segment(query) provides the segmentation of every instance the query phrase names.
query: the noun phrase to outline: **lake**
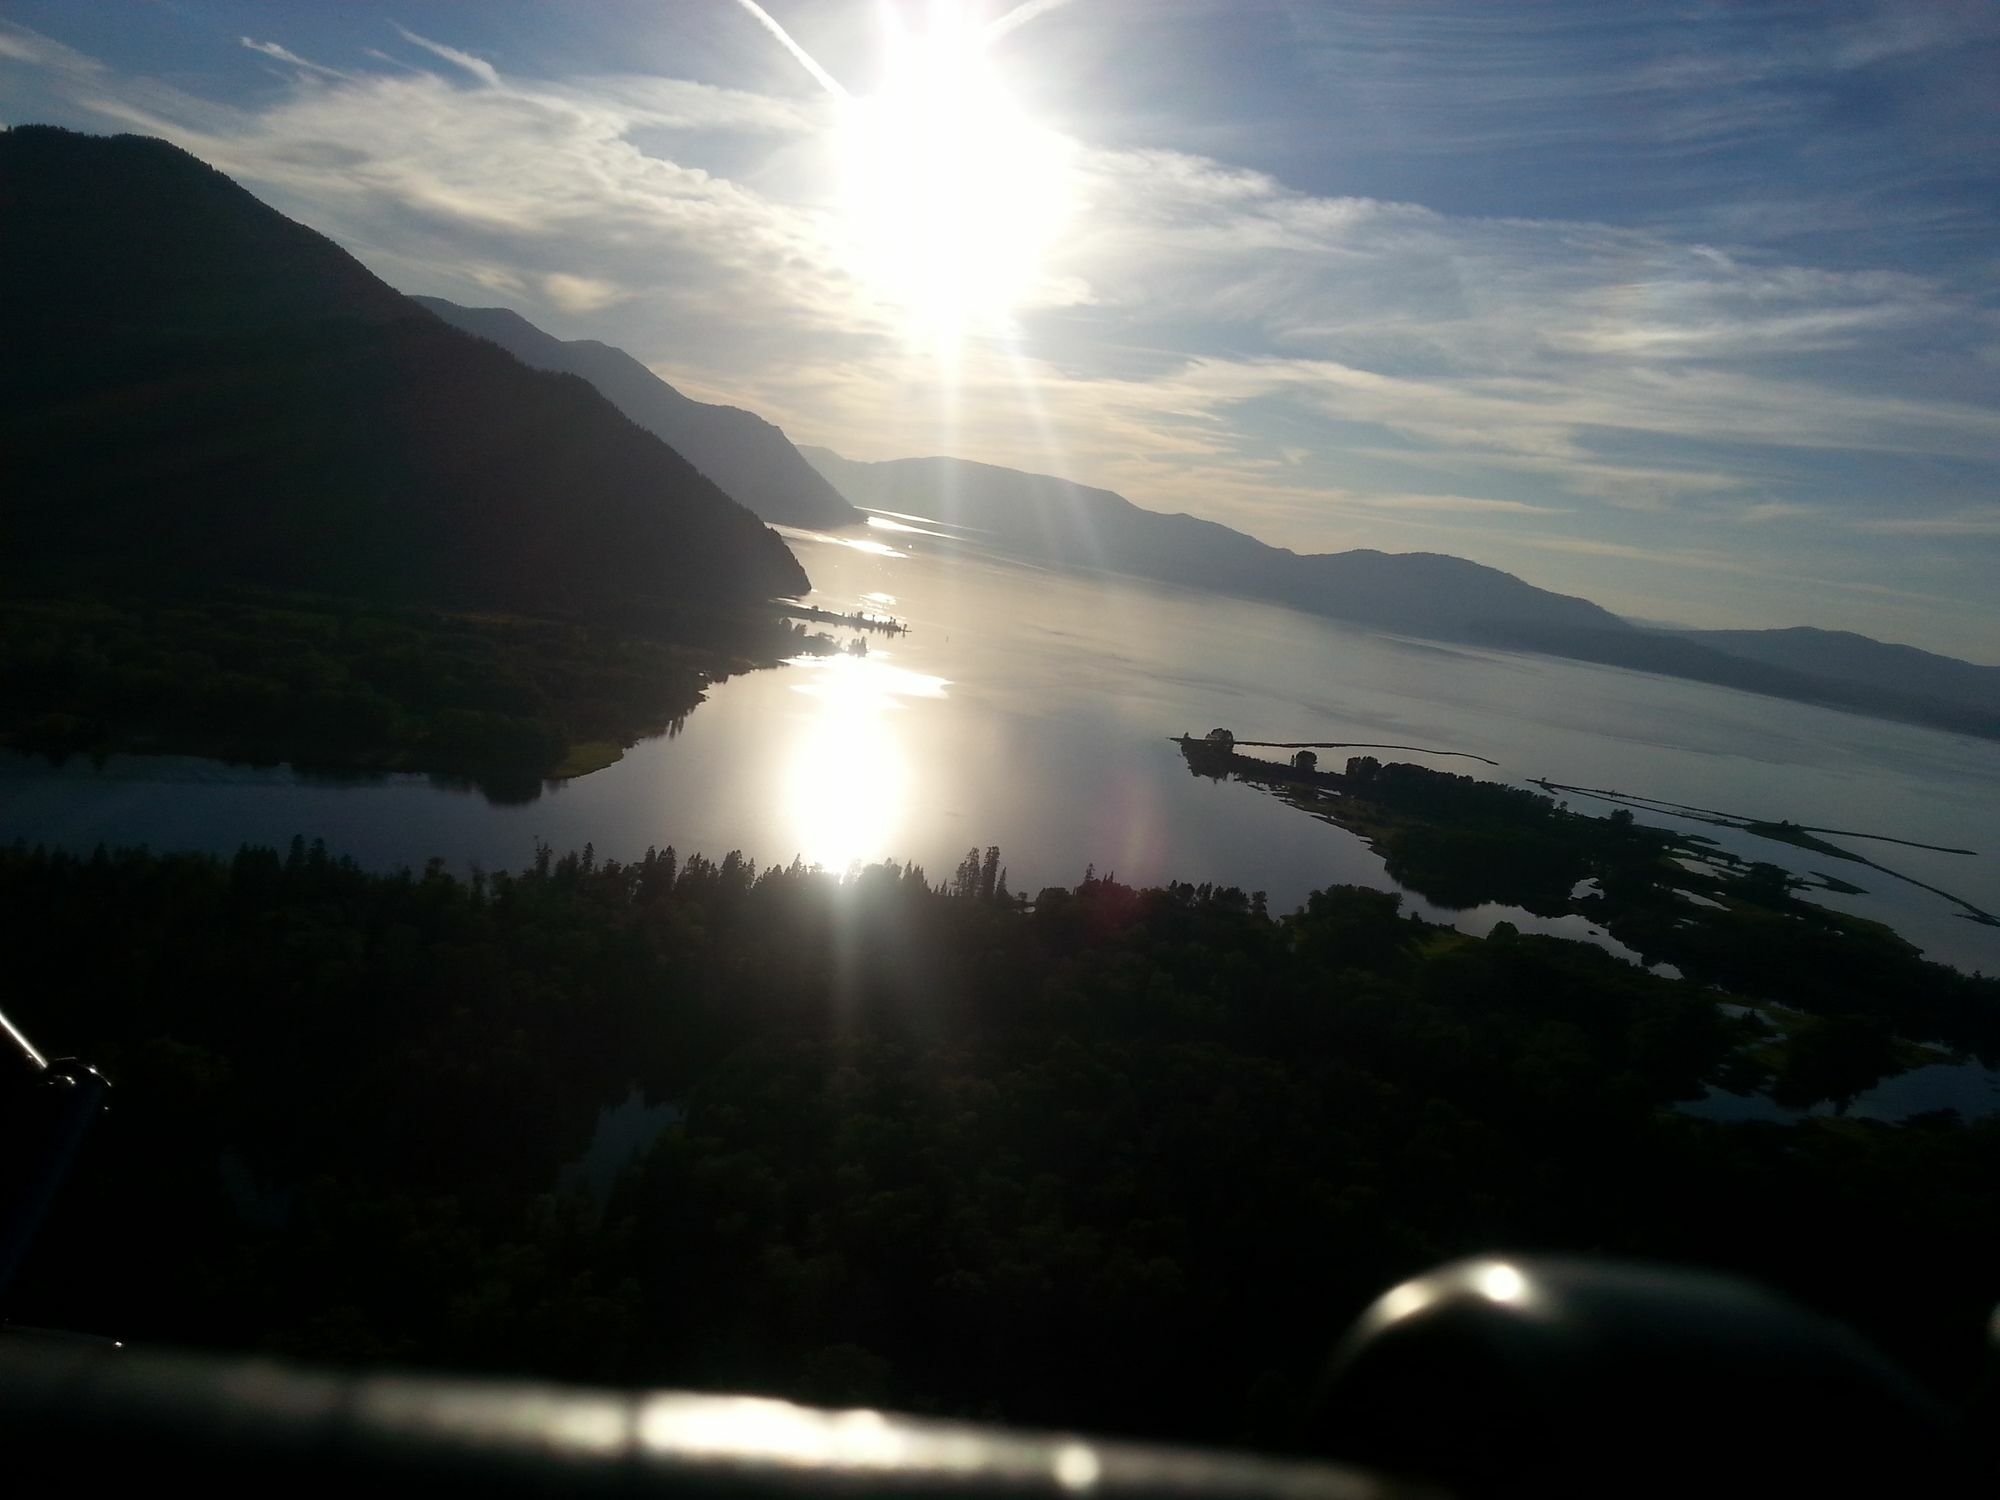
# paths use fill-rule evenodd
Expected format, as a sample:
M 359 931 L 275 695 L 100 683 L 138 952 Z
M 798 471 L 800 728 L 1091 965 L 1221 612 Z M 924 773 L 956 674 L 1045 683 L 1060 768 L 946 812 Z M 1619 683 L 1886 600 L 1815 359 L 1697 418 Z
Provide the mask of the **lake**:
M 911 625 L 907 636 L 869 635 L 867 656 L 814 659 L 718 684 L 677 735 L 637 745 L 617 764 L 510 807 L 418 775 L 348 783 L 189 759 L 0 760 L 0 836 L 86 849 L 99 842 L 230 851 L 246 842 L 282 846 L 300 832 L 375 868 L 442 858 L 454 869 L 521 867 L 539 842 L 629 860 L 651 845 L 837 868 L 884 858 L 915 861 L 940 880 L 972 847 L 999 844 L 1014 890 L 1073 883 L 1090 867 L 1132 883 L 1204 879 L 1266 892 L 1280 910 L 1329 883 L 1393 886 L 1365 844 L 1250 787 L 1191 777 L 1169 735 L 1227 725 L 1242 739 L 1392 741 L 1475 752 L 1501 762 L 1500 772 L 1450 759 L 1430 764 L 1519 780 L 1536 776 L 1765 818 L 1877 832 L 1982 851 L 1974 858 L 1860 843 L 1860 852 L 1990 910 L 2000 910 L 2000 755 L 1990 743 L 1606 667 L 1385 637 L 1270 606 L 1125 579 L 1064 574 L 982 554 L 920 531 L 876 529 L 859 538 L 790 537 L 824 607 L 894 613 Z M 1965 921 L 1946 901 L 1873 872 L 1724 830 L 1686 824 L 1739 851 L 1802 871 L 1831 867 L 1868 893 L 1820 900 L 1889 921 L 1934 956 L 1968 969 L 2000 970 L 2000 931 Z M 1509 913 L 1487 907 L 1455 919 L 1479 932 Z M 1518 924 L 1590 937 L 1580 918 L 1549 924 Z

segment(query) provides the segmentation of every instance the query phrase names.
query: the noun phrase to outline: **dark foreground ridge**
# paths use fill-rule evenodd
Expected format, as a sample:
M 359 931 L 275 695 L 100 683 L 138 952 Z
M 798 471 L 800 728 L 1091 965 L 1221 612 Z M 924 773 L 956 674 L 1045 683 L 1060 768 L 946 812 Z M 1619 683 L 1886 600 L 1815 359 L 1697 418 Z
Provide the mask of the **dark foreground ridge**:
M 637 427 L 580 378 L 531 370 L 491 343 L 456 330 L 388 287 L 326 238 L 281 216 L 213 169 L 163 141 L 19 126 L 0 136 L 0 446 L 3 569 L 12 588 L 242 586 L 303 589 L 397 603 L 607 618 L 667 601 L 739 606 L 806 588 L 805 577 L 779 538 L 655 436 Z
M 863 517 L 814 469 L 776 426 L 747 410 L 697 401 L 681 393 L 626 351 L 592 340 L 560 340 L 506 308 L 467 308 L 440 298 L 418 296 L 411 299 L 455 327 L 490 341 L 533 368 L 571 372 L 587 381 L 635 423 L 661 438 L 737 501 L 766 521 L 809 527 L 836 527 L 859 524 Z
M 1400 916 L 1395 895 L 1336 888 L 1281 916 L 1240 890 L 1180 884 L 1144 891 L 1102 880 L 1005 899 L 992 850 L 940 887 L 893 865 L 854 878 L 655 852 L 627 865 L 545 853 L 518 875 L 369 874 L 302 844 L 214 857 L 0 851 L 13 1018 L 47 1051 L 91 1057 L 115 1082 L 115 1099 L 18 1289 L 16 1318 L 162 1344 L 772 1394 L 1191 1441 L 1286 1442 L 1333 1341 L 1384 1287 L 1464 1253 L 1582 1249 L 1747 1272 L 1857 1327 L 1942 1392 L 1971 1385 L 2000 1251 L 2000 1123 L 1934 1115 L 1897 1127 L 1828 1116 L 1786 1126 L 1713 1124 L 1673 1109 L 1752 1050 L 1804 1094 L 1851 1088 L 1837 1034 L 1806 1026 L 1776 1036 L 1719 1003 L 1742 997 L 1653 976 L 1584 944 L 1500 933 L 1484 942 Z M 603 1190 L 584 1187 L 610 1149 Z

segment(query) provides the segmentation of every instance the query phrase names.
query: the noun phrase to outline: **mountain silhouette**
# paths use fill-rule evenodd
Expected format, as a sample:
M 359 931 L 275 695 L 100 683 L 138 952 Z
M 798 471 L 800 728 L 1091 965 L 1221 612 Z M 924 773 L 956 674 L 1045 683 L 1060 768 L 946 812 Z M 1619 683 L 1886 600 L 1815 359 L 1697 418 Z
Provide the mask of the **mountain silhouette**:
M 1992 686 L 1997 670 L 1829 631 L 1685 632 L 1641 628 L 1587 600 L 1542 590 L 1508 573 L 1451 555 L 1365 551 L 1300 555 L 1207 520 L 1145 510 L 1117 493 L 1051 476 L 940 456 L 861 463 L 816 446 L 800 451 L 855 504 L 933 521 L 977 544 L 1058 566 L 1109 571 L 1261 600 L 1380 630 L 1475 645 L 1530 651 L 1692 680 L 1965 733 L 2000 739 L 2000 696 Z
M 979 541 L 1040 561 L 1100 569 L 1268 600 L 1382 629 L 1456 640 L 1490 641 L 1519 630 L 1632 631 L 1626 621 L 1588 601 L 1535 588 L 1512 575 L 1459 558 L 1437 554 L 1387 554 L 1370 550 L 1303 556 L 1191 515 L 1152 512 L 1111 491 L 987 464 L 937 456 L 866 463 L 848 460 L 822 447 L 801 450 L 851 501 L 938 521 Z
M 531 370 L 501 349 L 450 327 L 383 283 L 325 237 L 282 216 L 194 156 L 160 140 L 23 126 L 0 133 L 0 553 L 0 570 L 39 584 L 251 584 L 314 589 L 422 603 L 595 613 L 658 604 L 727 605 L 803 590 L 807 579 L 781 540 L 659 439 L 635 425 L 580 378 Z
M 1683 638 L 1734 655 L 1810 673 L 1832 676 L 1883 691 L 1950 700 L 2000 716 L 2000 667 L 1979 665 L 1904 645 L 1886 643 L 1857 633 L 1804 627 L 1759 630 L 1682 630 L 1674 632 Z
M 593 340 L 560 340 L 506 308 L 470 308 L 439 298 L 418 296 L 411 299 L 455 327 L 493 342 L 530 367 L 580 375 L 631 419 L 672 446 L 737 501 L 766 521 L 821 528 L 856 524 L 863 518 L 824 477 L 807 462 L 776 425 L 747 410 L 697 401 L 681 393 L 624 350 Z

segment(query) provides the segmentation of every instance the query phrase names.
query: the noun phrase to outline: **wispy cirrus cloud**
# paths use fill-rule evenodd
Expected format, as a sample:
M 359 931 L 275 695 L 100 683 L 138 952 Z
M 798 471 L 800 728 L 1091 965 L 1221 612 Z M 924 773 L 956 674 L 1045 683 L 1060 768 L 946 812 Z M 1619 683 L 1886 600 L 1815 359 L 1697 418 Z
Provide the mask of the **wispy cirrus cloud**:
M 425 38 L 397 24 L 394 29 L 408 43 L 429 52 L 459 68 L 490 88 L 498 88 L 502 85 L 497 69 L 488 61 L 465 51 Z
M 243 35 L 238 41 L 244 48 L 275 59 L 288 65 L 320 76 L 345 79 L 352 77 L 349 73 L 311 61 L 296 54 L 274 42 L 257 40 Z
M 1471 496 L 1425 493 L 1351 495 L 1346 502 L 1370 509 L 1423 513 L 1550 516 L 1571 514 L 1571 508 Z
M 289 212 L 335 234 L 396 284 L 415 289 L 524 287 L 535 304 L 577 315 L 624 299 L 618 288 L 642 287 L 662 326 L 703 342 L 725 367 L 729 350 L 753 359 L 780 343 L 823 337 L 868 344 L 869 314 L 831 249 L 825 210 L 777 201 L 726 176 L 641 150 L 631 140 L 639 131 L 720 133 L 755 141 L 796 139 L 814 124 L 800 103 L 683 81 L 615 76 L 580 86 L 510 80 L 484 59 L 409 33 L 409 45 L 446 62 L 467 83 L 420 66 L 354 74 L 310 64 L 297 86 L 255 110 L 215 104 L 142 79 L 105 84 L 104 70 L 65 49 L 16 40 L 14 48 L 69 85 L 78 104 L 102 122 L 166 137 L 244 181 Z M 751 350 L 761 328 L 770 343 Z
M 1871 535 L 1928 538 L 2000 538 L 2000 506 L 1986 506 L 1943 515 L 1915 515 L 1873 518 L 1853 522 L 1854 529 Z
M 1824 513 L 1821 508 L 1807 503 L 1780 501 L 1757 502 L 1736 514 L 1735 519 L 1740 525 L 1755 525 L 1823 519 Z

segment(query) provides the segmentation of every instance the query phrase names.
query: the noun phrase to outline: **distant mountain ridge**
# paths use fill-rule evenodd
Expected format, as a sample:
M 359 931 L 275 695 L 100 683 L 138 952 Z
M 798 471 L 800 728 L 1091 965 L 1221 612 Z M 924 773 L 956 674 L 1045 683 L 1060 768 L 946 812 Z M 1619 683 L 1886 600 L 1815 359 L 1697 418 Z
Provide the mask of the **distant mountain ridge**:
M 1905 645 L 1886 643 L 1857 633 L 1804 627 L 1759 630 L 1676 630 L 1675 635 L 1728 653 L 1800 671 L 1834 675 L 1884 691 L 1935 697 L 1949 697 L 2000 715 L 2000 667 L 1976 664 Z
M 533 371 L 491 344 L 458 331 L 394 291 L 325 237 L 280 215 L 216 170 L 164 141 L 23 126 L 0 133 L 0 570 L 33 584 L 246 583 L 425 603 L 593 613 L 630 605 L 742 603 L 805 589 L 807 579 L 780 539 L 658 438 L 635 425 L 580 378 Z
M 1500 570 L 1441 553 L 1388 554 L 1370 550 L 1300 555 L 1196 517 L 1147 511 L 1115 492 L 986 464 L 937 456 L 861 463 L 819 446 L 799 450 L 853 502 L 959 527 L 1014 554 L 1071 567 L 1092 567 L 1257 599 L 1397 633 L 1542 653 L 1683 678 L 1991 738 L 2000 737 L 2000 670 L 1834 632 L 1686 632 L 1641 628 L 1587 600 L 1543 590 Z
M 1512 575 L 1467 560 L 1440 554 L 1387 554 L 1371 551 L 1301 556 L 1209 520 L 1145 510 L 1115 492 L 982 463 L 935 456 L 860 464 L 818 446 L 800 449 L 849 498 L 878 509 L 898 510 L 985 534 L 1019 555 L 1240 593 L 1384 628 L 1460 638 L 1514 627 L 1627 630 L 1622 619 L 1588 601 L 1535 588 Z
M 801 456 L 777 426 L 747 410 L 697 401 L 681 393 L 624 350 L 594 340 L 559 340 L 507 308 L 469 308 L 438 297 L 416 296 L 410 299 L 460 330 L 488 340 L 535 369 L 569 372 L 585 379 L 633 421 L 660 437 L 738 502 L 765 520 L 811 528 L 857 524 L 862 518 L 829 481 Z

